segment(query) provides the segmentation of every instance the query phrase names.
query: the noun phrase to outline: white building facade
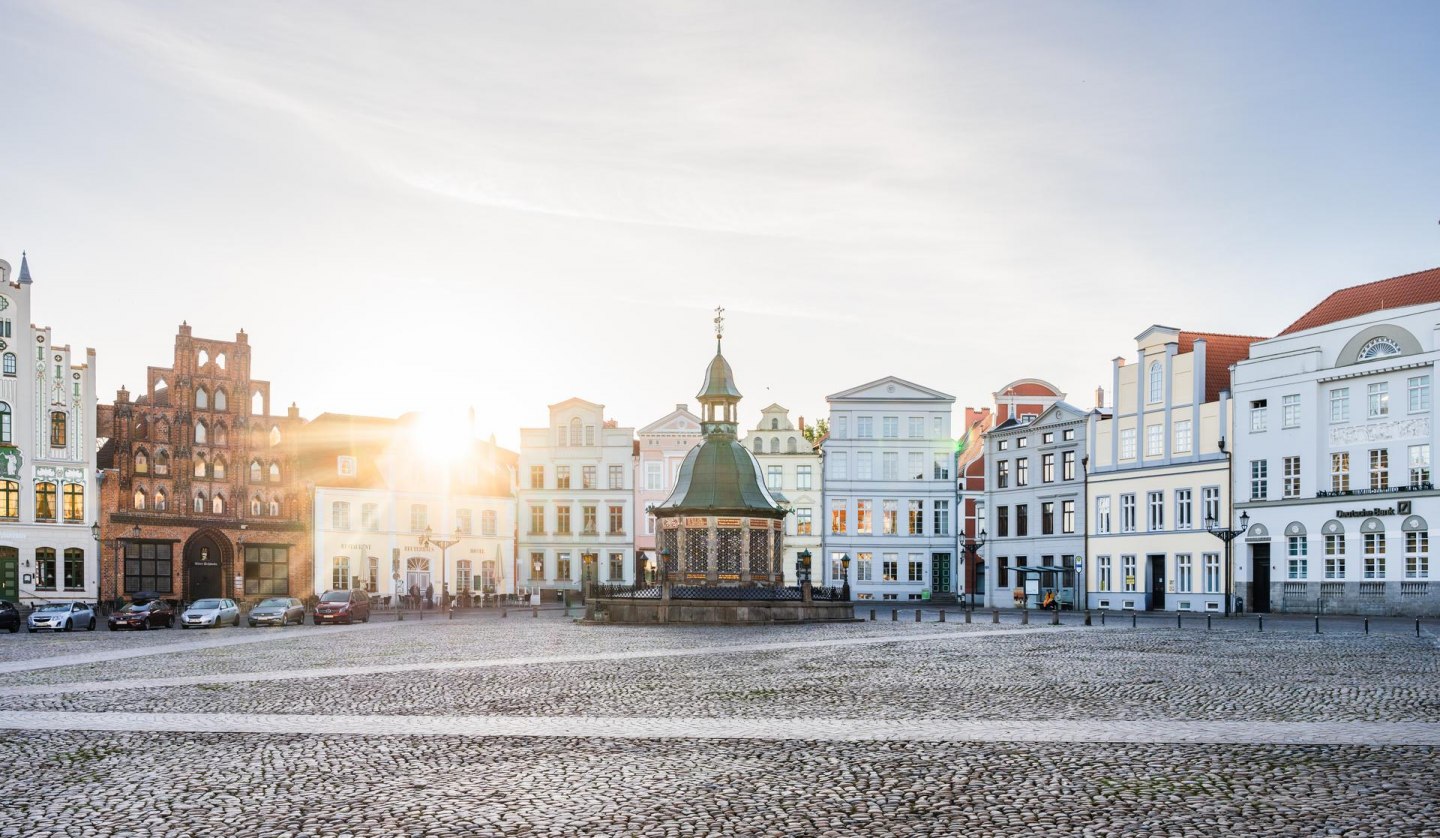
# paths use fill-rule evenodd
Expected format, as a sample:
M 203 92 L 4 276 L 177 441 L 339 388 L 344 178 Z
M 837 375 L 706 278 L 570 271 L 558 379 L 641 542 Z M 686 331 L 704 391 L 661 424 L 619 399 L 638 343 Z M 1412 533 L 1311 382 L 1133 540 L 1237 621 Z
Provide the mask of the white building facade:
M 1236 431 L 1234 488 L 1238 508 L 1251 516 L 1249 530 L 1235 545 L 1241 558 L 1240 587 L 1255 611 L 1427 616 L 1440 612 L 1440 592 L 1434 584 L 1429 525 L 1440 520 L 1440 491 L 1436 490 L 1431 462 L 1440 431 L 1434 420 L 1435 365 L 1440 356 L 1440 296 L 1434 293 L 1440 269 L 1340 290 L 1275 338 L 1257 343 L 1235 369 Z
M 920 600 L 935 593 L 954 593 L 957 576 L 955 522 L 956 487 L 954 482 L 955 444 L 950 432 L 954 397 L 892 376 L 830 395 L 829 435 L 823 444 L 825 467 L 823 494 L 827 519 L 825 523 L 823 583 L 831 586 L 843 583 L 841 560 L 847 554 L 851 560 L 849 575 L 853 596 L 859 600 L 894 601 Z
M 15 277 L 9 263 L 0 259 L 0 417 L 0 599 L 31 604 L 62 600 L 97 601 L 99 594 L 99 553 L 92 527 L 98 520 L 99 493 L 95 430 L 96 406 L 95 380 L 96 356 L 92 348 L 77 358 L 69 345 L 55 345 L 50 329 L 31 326 L 32 279 L 25 256 Z
M 677 404 L 672 412 L 638 430 L 636 443 L 633 508 L 636 517 L 633 523 L 637 558 L 641 555 L 654 562 L 656 554 L 656 520 L 650 510 L 668 498 L 675 485 L 676 478 L 687 454 L 702 442 L 699 417 L 689 411 L 687 404 Z
M 787 584 L 796 584 L 796 563 L 801 552 L 808 551 L 812 557 L 812 577 L 822 579 L 823 550 L 818 517 L 823 510 L 823 479 L 820 453 L 805 436 L 804 429 L 795 425 L 789 418 L 787 409 L 776 403 L 762 409 L 761 421 L 740 441 L 753 453 L 761 468 L 767 489 L 779 504 L 790 512 L 785 519 L 784 555 L 782 566 Z
M 519 512 L 519 546 L 522 582 L 533 591 L 583 591 L 587 580 L 600 583 L 633 584 L 636 579 L 634 563 L 634 429 L 605 420 L 604 406 L 575 398 L 551 406 L 549 427 L 521 429 Z

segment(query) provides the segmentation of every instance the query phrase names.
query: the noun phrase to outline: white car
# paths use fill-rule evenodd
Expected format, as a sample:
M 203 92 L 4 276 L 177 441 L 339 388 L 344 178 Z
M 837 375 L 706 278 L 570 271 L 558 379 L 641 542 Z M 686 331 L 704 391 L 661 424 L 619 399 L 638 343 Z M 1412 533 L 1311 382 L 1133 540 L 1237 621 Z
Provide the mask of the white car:
M 29 632 L 33 633 L 41 629 L 48 629 L 54 631 L 71 631 L 78 626 L 83 626 L 92 632 L 96 626 L 96 618 L 93 609 L 87 604 L 79 602 L 60 602 L 40 605 L 29 615 L 27 627 Z
M 240 614 L 237 604 L 230 598 L 210 598 L 195 601 L 181 614 L 180 623 L 182 629 L 205 627 L 216 627 L 228 624 L 235 626 L 240 625 Z

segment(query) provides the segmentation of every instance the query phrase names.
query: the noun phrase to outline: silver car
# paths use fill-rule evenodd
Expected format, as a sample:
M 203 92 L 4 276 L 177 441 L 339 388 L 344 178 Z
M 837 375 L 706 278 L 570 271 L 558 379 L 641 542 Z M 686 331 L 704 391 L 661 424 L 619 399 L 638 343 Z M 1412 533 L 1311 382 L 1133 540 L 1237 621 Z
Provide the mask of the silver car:
M 208 598 L 195 601 L 181 615 L 180 624 L 182 629 L 206 627 L 216 627 L 228 624 L 238 626 L 240 622 L 240 615 L 238 607 L 232 599 L 224 598 Z
M 259 625 L 271 625 L 284 626 L 291 623 L 303 625 L 305 617 L 305 608 L 299 599 L 291 597 L 271 597 L 263 600 L 250 610 L 248 617 L 248 625 L 253 628 Z
M 61 602 L 40 605 L 29 615 L 27 629 L 32 633 L 42 629 L 57 631 L 73 631 L 75 627 L 82 626 L 92 632 L 96 626 L 96 616 L 91 606 L 81 602 Z

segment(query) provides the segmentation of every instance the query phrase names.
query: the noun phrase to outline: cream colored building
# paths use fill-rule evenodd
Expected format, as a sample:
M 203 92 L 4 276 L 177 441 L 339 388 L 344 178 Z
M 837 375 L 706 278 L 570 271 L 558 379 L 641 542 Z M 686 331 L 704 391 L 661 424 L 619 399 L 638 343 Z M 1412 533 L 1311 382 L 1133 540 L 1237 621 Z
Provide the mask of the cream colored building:
M 760 465 L 767 489 L 779 504 L 790 512 L 785 519 L 784 555 L 782 563 L 786 584 L 796 584 L 796 562 L 801 552 L 808 550 L 812 556 L 813 579 L 822 579 L 820 564 L 822 560 L 820 517 L 822 507 L 822 487 L 821 460 L 819 452 L 805 436 L 803 426 L 797 427 L 789 418 L 787 409 L 777 403 L 762 409 L 761 421 L 742 439 L 742 444 L 749 448 Z M 827 578 L 837 578 L 840 571 L 834 571 Z
M 1228 527 L 1232 512 L 1230 463 L 1226 448 L 1231 436 L 1230 367 L 1248 355 L 1248 346 L 1261 338 L 1190 332 L 1156 324 L 1138 336 L 1135 363 L 1114 359 L 1112 390 L 1115 399 L 1110 418 L 1092 414 L 1088 431 L 1085 581 L 1088 607 L 1113 610 L 1181 610 L 1222 612 L 1233 574 L 1226 569 L 1224 543 L 1205 528 L 1208 518 Z

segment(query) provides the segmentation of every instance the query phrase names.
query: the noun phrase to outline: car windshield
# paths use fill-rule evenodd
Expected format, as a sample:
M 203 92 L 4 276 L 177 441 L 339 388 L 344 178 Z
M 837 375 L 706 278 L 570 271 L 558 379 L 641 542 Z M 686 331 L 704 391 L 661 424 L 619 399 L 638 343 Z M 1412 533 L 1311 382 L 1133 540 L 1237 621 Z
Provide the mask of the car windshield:
M 36 609 L 39 612 L 66 612 L 71 609 L 71 605 L 68 603 L 61 603 L 59 604 L 47 604 L 41 606 Z
M 191 610 L 218 610 L 221 606 L 220 600 L 216 599 L 204 599 L 195 602 L 190 606 Z
M 124 607 L 122 610 L 129 613 L 142 613 L 148 611 L 151 605 L 147 604 L 133 604 L 133 603 Z
M 259 603 L 259 607 L 279 607 L 283 608 L 289 606 L 289 601 L 286 599 L 280 599 L 272 598 L 270 599 L 266 599 Z
M 329 602 L 345 602 L 350 599 L 350 595 L 348 591 L 334 591 L 325 593 L 322 597 L 320 601 Z

